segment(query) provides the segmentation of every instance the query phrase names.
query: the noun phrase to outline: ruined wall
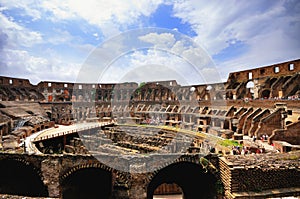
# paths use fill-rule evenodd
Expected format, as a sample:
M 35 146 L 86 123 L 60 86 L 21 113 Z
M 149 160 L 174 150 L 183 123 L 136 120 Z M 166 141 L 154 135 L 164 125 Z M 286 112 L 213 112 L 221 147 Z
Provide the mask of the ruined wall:
M 258 127 L 255 132 L 254 135 L 256 135 L 258 139 L 259 138 L 263 135 L 268 135 L 269 137 L 272 135 L 272 131 L 276 129 L 283 129 L 283 125 L 282 115 L 282 111 L 281 109 L 277 109 L 277 110 L 260 120 Z
M 300 130 L 299 132 L 300 126 L 300 121 L 293 123 L 286 126 L 286 129 L 281 129 L 283 130 L 277 129 L 273 131 L 271 137 L 269 138 L 271 143 L 276 140 L 283 141 L 285 141 L 291 144 L 296 145 L 300 145 L 300 139 L 299 141 L 300 134 Z
M 254 116 L 251 122 L 250 128 L 246 130 L 245 128 L 245 133 L 250 136 L 255 136 L 253 135 L 257 136 L 257 134 L 255 134 L 255 133 L 259 127 L 260 123 L 262 119 L 270 114 L 270 110 L 269 109 L 265 109 Z M 257 138 L 259 138 L 258 136 Z
M 70 101 L 72 97 L 72 95 L 74 83 L 66 82 L 54 82 L 42 81 L 37 85 L 38 91 L 42 93 L 44 95 L 45 99 L 45 101 L 51 102 L 54 101 Z
M 16 78 L 0 76 L 0 85 L 5 86 L 24 87 L 32 87 L 33 85 L 32 86 L 28 79 Z
M 300 89 L 298 85 L 299 81 L 300 60 L 294 60 L 286 62 L 248 70 L 230 73 L 227 82 L 223 82 L 211 84 L 194 85 L 184 86 L 177 84 L 176 80 L 167 81 L 147 82 L 139 85 L 134 82 L 127 82 L 119 84 L 80 83 L 60 82 L 42 81 L 36 86 L 31 85 L 29 80 L 9 77 L 0 77 L 0 99 L 5 100 L 37 100 L 50 102 L 65 101 L 84 101 L 89 102 L 98 101 L 103 102 L 112 101 L 117 102 L 133 100 L 134 101 L 175 101 L 173 100 L 189 101 L 193 99 L 201 101 L 204 100 L 216 100 L 253 98 L 286 97 L 295 95 L 299 95 Z M 254 85 L 253 92 L 247 85 L 250 80 Z
M 285 62 L 257 68 L 243 71 L 229 73 L 229 79 L 233 79 L 237 82 L 246 82 L 252 79 L 256 79 L 261 78 L 261 79 L 271 77 L 276 77 L 294 74 L 295 73 L 300 72 L 300 59 L 296 60 Z M 250 74 L 251 78 L 250 77 L 249 79 L 249 73 L 253 74 L 251 76 Z
M 287 98 L 291 96 L 299 96 L 299 78 L 300 64 L 300 60 L 294 60 L 286 62 L 263 67 L 242 71 L 230 73 L 228 79 L 226 83 L 226 98 L 236 100 L 236 99 L 251 98 L 257 99 L 260 98 L 266 99 L 271 98 Z
M 39 101 L 44 99 L 44 96 L 36 90 L 36 86 L 32 85 L 29 81 L 28 79 L 14 78 L 10 77 L 6 77 L 0 76 L 0 101 Z

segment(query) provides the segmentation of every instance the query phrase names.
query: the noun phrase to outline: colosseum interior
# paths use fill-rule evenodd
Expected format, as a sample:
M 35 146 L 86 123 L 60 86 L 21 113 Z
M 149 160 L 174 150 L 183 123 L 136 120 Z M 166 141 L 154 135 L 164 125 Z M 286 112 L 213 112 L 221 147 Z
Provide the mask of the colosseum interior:
M 2 154 L 1 161 L 6 164 L 8 154 L 16 154 L 19 159 L 24 156 L 26 160 L 32 156 L 37 156 L 37 160 L 29 160 L 36 163 L 42 174 L 44 161 L 61 161 L 52 159 L 58 155 L 63 156 L 73 155 L 84 159 L 91 154 L 98 154 L 108 153 L 113 156 L 120 154 L 130 155 L 161 152 L 173 154 L 179 152 L 183 154 L 194 154 L 205 153 L 218 158 L 212 158 L 209 162 L 211 176 L 196 174 L 210 182 L 214 183 L 214 167 L 218 172 L 216 180 L 223 190 L 215 194 L 220 198 L 267 198 L 273 196 L 300 196 L 300 164 L 299 160 L 300 138 L 300 59 L 243 71 L 231 72 L 226 82 L 207 84 L 181 86 L 175 80 L 142 83 L 130 82 L 112 84 L 106 83 L 79 83 L 43 81 L 33 86 L 28 79 L 0 76 L 0 149 Z M 189 190 L 195 189 L 192 185 L 187 186 L 182 182 L 181 187 L 173 183 L 161 183 L 161 177 L 181 183 L 181 177 L 175 178 L 166 177 L 167 173 L 156 171 L 151 174 L 130 174 L 109 169 L 100 172 L 94 168 L 89 174 L 109 179 L 110 184 L 102 183 L 103 192 L 111 198 L 151 198 L 156 194 L 169 194 L 184 193 L 185 198 L 194 198 Z M 0 174 L 0 194 L 10 195 L 54 197 L 75 198 L 77 191 L 71 192 L 80 182 L 80 175 L 84 180 L 87 174 L 78 172 L 75 176 L 77 182 L 71 179 L 72 174 L 64 175 L 65 169 L 58 169 L 58 176 L 54 187 L 47 181 L 44 173 L 41 195 L 30 194 L 25 191 L 14 191 L 10 182 L 5 181 L 6 174 Z M 89 130 L 79 130 L 79 126 L 87 123 L 106 125 L 97 127 L 97 131 Z M 200 162 L 203 167 L 182 163 L 181 167 L 194 172 L 198 169 L 207 168 Z M 70 128 L 75 125 L 79 125 L 77 129 L 55 134 L 46 134 L 47 131 Z M 268 175 L 264 172 L 264 167 L 275 179 L 263 183 L 261 178 Z M 98 188 L 91 184 L 87 192 L 92 194 Z M 167 167 L 170 174 L 177 169 L 178 165 Z M 118 178 L 124 184 L 125 193 L 117 184 Z M 249 184 L 240 185 L 239 181 L 245 181 Z M 280 173 L 275 169 L 285 167 Z M 155 174 L 151 181 L 143 180 L 149 178 Z M 253 178 L 259 181 L 251 184 Z M 212 138 L 206 140 L 201 135 Z M 30 149 L 27 142 L 32 142 Z M 129 182 L 126 176 L 131 175 Z M 267 190 L 276 191 L 270 194 Z M 208 186 L 202 190 L 213 188 Z M 208 198 L 213 196 L 203 194 Z M 92 138 L 91 134 L 98 134 Z M 141 190 L 139 186 L 147 188 Z M 95 160 L 89 160 L 91 164 Z

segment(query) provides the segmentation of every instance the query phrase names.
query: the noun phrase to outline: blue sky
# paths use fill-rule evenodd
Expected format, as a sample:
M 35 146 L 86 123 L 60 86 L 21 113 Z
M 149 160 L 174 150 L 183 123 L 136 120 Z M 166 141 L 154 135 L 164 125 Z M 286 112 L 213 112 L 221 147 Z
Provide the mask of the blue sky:
M 300 0 L 230 0 L 226 1 L 222 0 L 205 1 L 201 0 L 174 1 L 164 0 L 112 0 L 108 1 L 100 0 L 63 0 L 28 0 L 24 1 L 14 0 L 0 0 L 0 75 L 30 79 L 33 84 L 43 81 L 64 81 L 75 82 L 84 65 L 98 46 L 104 43 L 111 44 L 110 40 L 123 33 L 137 29 L 152 27 L 169 29 L 185 35 L 205 51 L 214 64 L 212 67 L 219 73 L 220 81 L 226 81 L 229 72 L 254 68 L 300 58 Z M 152 49 L 140 51 L 133 49 L 125 55 L 120 55 L 110 69 L 103 81 L 114 82 L 127 81 L 126 77 L 133 81 L 138 81 L 143 77 L 148 80 L 158 80 L 175 78 L 165 70 L 160 70 L 161 66 L 181 74 L 185 79 L 189 79 L 189 73 L 193 76 L 184 60 L 178 58 L 182 54 L 191 59 L 190 53 L 194 48 L 180 49 L 178 56 L 160 52 Z M 179 42 L 167 34 L 149 34 L 146 40 L 152 42 L 168 44 L 170 49 L 178 49 Z M 136 65 L 139 69 L 139 79 L 134 79 L 133 73 L 135 76 L 138 72 L 124 68 L 132 66 Z M 203 79 L 195 77 L 193 83 L 206 83 Z M 119 48 L 112 46 L 112 50 Z M 179 67 L 186 68 L 182 71 Z M 162 72 L 166 76 L 161 76 Z

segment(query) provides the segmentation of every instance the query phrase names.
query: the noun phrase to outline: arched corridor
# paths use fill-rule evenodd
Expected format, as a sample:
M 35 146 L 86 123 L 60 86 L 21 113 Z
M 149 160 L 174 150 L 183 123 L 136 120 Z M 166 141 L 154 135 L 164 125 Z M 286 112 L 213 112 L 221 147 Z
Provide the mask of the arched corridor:
M 43 183 L 42 179 L 32 165 L 20 161 L 7 159 L 0 161 L 0 193 L 5 194 L 9 194 L 25 196 L 38 197 L 36 196 L 43 197 L 48 197 L 48 192 L 47 188 Z
M 263 98 L 268 99 L 270 96 L 270 90 L 268 89 L 266 89 L 262 91 L 261 94 L 261 98 Z
M 61 185 L 62 189 L 62 198 L 65 199 L 106 199 L 110 198 L 112 190 L 112 177 L 111 172 L 98 168 L 87 168 L 85 169 L 81 169 L 74 172 L 68 176 L 63 180 Z
M 161 184 L 166 183 L 170 183 L 168 184 L 174 183 L 178 185 L 182 190 L 184 199 L 208 199 L 216 197 L 216 179 L 214 175 L 210 173 L 205 173 L 204 169 L 199 165 L 194 163 L 186 162 L 181 162 L 170 165 L 163 169 L 158 172 L 153 178 L 149 184 L 147 188 L 147 198 L 152 199 L 155 191 Z

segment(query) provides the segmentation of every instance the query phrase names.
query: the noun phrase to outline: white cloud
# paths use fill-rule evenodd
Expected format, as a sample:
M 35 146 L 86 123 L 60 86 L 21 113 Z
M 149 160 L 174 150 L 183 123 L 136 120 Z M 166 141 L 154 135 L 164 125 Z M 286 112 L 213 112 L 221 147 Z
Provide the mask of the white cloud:
M 39 3 L 35 0 L 28 0 L 24 1 L 16 0 L 0 0 L 1 5 L 3 6 L 2 10 L 15 8 L 24 10 L 23 16 L 24 15 L 32 17 L 32 21 L 37 20 L 41 18 L 41 13 L 38 8 L 39 7 Z M 22 13 L 19 14 L 22 15 Z
M 220 81 L 218 73 L 214 67 L 198 67 L 190 63 L 185 59 L 181 56 L 175 54 L 170 51 L 161 50 L 161 49 L 154 48 L 154 49 L 141 50 L 137 50 L 133 52 L 127 54 L 121 57 L 115 62 L 108 67 L 101 78 L 101 82 L 118 82 L 133 81 L 137 82 L 150 81 L 173 80 L 177 80 L 178 84 L 185 85 L 196 84 L 212 82 L 218 82 Z
M 42 7 L 46 10 L 52 12 L 51 19 L 55 21 L 59 20 L 80 18 L 85 20 L 89 23 L 93 25 L 97 25 L 101 30 L 106 37 L 109 37 L 116 34 L 120 33 L 120 28 L 124 26 L 130 25 L 138 22 L 140 15 L 148 16 L 151 14 L 162 1 L 163 0 L 140 0 L 126 1 L 112 0 L 108 1 L 104 0 L 87 0 L 83 1 L 77 0 L 68 0 L 66 1 L 54 0 L 52 1 L 42 1 Z
M 284 61 L 290 59 L 294 59 L 299 58 L 299 53 L 300 47 L 299 36 L 294 36 L 300 32 L 300 13 L 299 11 L 300 5 L 299 1 L 261 1 L 257 0 L 253 1 L 210 1 L 210 3 L 200 0 L 193 0 L 189 1 L 179 1 L 174 4 L 175 16 L 182 18 L 184 22 L 190 23 L 193 29 L 197 34 L 195 41 L 205 47 L 211 55 L 215 55 L 217 57 L 220 52 L 228 47 L 234 41 L 240 41 L 248 48 L 245 52 L 235 56 L 227 58 L 227 61 L 223 63 L 217 63 L 221 68 L 220 72 L 224 75 L 226 75 L 233 70 L 241 70 Z M 287 4 L 291 4 L 289 9 Z
M 13 50 L 3 49 L 1 57 L 5 62 L 5 70 L 3 75 L 11 76 L 12 73 L 14 76 L 24 78 L 24 77 L 29 78 L 32 83 L 36 84 L 40 81 L 50 80 L 57 81 L 63 81 L 70 80 L 75 81 L 75 78 L 80 68 L 80 64 L 70 62 L 66 60 L 62 61 L 63 59 L 56 55 L 50 53 L 46 60 L 46 58 L 31 55 L 27 51 L 23 50 Z
M 228 46 L 226 42 L 231 39 L 246 41 L 250 40 L 263 33 L 268 33 L 272 37 L 272 30 L 276 29 L 280 29 L 284 27 L 283 24 L 288 23 L 300 16 L 292 16 L 288 17 L 288 12 L 284 7 L 284 1 L 273 1 L 270 5 L 270 2 L 260 1 L 214 1 L 208 4 L 206 1 L 190 0 L 192 1 L 181 1 L 174 4 L 175 12 L 175 16 L 182 18 L 185 22 L 189 22 L 198 35 L 197 40 L 205 45 L 213 55 Z M 267 7 L 264 11 L 262 7 Z
M 56 45 L 63 44 L 72 44 L 72 41 L 80 41 L 81 38 L 76 38 L 69 32 L 65 30 L 55 29 L 55 33 L 51 34 L 51 36 L 47 36 L 49 37 L 44 39 L 44 43 Z
M 153 44 L 153 48 L 158 48 L 156 49 L 164 50 L 177 56 L 184 60 L 186 62 L 190 64 L 200 72 L 203 68 L 210 68 L 214 67 L 211 59 L 207 52 L 200 46 L 196 44 L 193 40 L 177 32 L 170 32 L 168 33 L 160 33 L 162 34 L 154 33 L 150 33 L 139 37 L 140 40 L 151 43 Z M 173 58 L 167 57 L 169 60 Z
M 154 46 L 154 48 L 164 48 L 162 49 L 170 48 L 174 45 L 175 41 L 176 41 L 174 35 L 170 33 L 163 33 L 159 34 L 154 32 L 139 37 L 138 39 L 140 39 L 142 41 L 153 44 Z
M 2 32 L 7 35 L 7 44 L 11 47 L 30 47 L 34 45 L 42 42 L 42 37 L 41 33 L 34 31 L 32 31 L 26 28 L 11 20 L 1 13 L 0 14 L 0 21 Z
M 245 54 L 238 57 L 218 64 L 220 68 L 220 71 L 224 77 L 230 72 L 265 66 L 274 64 L 295 59 L 299 59 L 299 41 L 287 36 L 282 30 L 277 30 L 272 32 L 272 37 L 268 34 L 264 34 L 256 37 L 248 42 L 251 46 L 250 50 Z
M 104 44 L 104 48 L 97 48 L 87 60 L 84 66 L 85 68 L 80 75 L 86 80 L 95 79 L 99 78 L 101 82 L 112 82 L 135 81 L 139 82 L 144 81 L 159 81 L 165 79 L 175 79 L 182 85 L 212 82 L 219 82 L 221 79 L 208 54 L 191 40 L 178 33 L 176 36 L 174 32 L 152 32 L 152 29 L 148 31 L 139 33 L 135 32 L 129 32 L 130 36 L 126 34 L 112 40 L 106 44 Z M 124 37 L 128 38 L 127 44 L 132 42 L 132 46 L 124 46 Z M 136 38 L 148 44 L 141 43 L 134 38 Z M 107 67 L 104 70 L 102 67 L 103 65 Z
M 12 16 L 6 16 L 1 11 L 17 8 L 24 10 L 24 13 L 18 15 L 31 16 L 33 21 L 45 17 L 61 24 L 85 21 L 95 29 L 90 30 L 88 25 L 86 33 L 94 39 L 102 40 L 104 34 L 105 43 L 110 47 L 102 46 L 107 52 L 99 51 L 102 61 L 107 61 L 109 66 L 113 69 L 107 81 L 119 81 L 122 74 L 129 78 L 133 74 L 148 77 L 160 77 L 167 72 L 154 74 L 158 66 L 167 66 L 160 71 L 174 70 L 182 76 L 196 79 L 195 74 L 188 69 L 187 61 L 199 68 L 198 72 L 205 76 L 214 76 L 212 70 L 214 66 L 206 68 L 212 63 L 208 54 L 216 56 L 230 45 L 241 43 L 247 47 L 245 52 L 217 64 L 220 73 L 225 75 L 234 70 L 242 70 L 250 67 L 271 64 L 285 60 L 299 58 L 300 43 L 298 34 L 300 30 L 299 13 L 300 2 L 296 1 L 262 1 L 258 0 L 248 1 L 210 1 L 198 0 L 166 2 L 174 5 L 174 15 L 189 23 L 197 35 L 192 40 L 200 45 L 190 45 L 169 33 L 155 32 L 139 37 L 141 41 L 151 43 L 156 50 L 127 52 L 128 42 L 124 37 L 117 41 L 109 41 L 116 35 L 132 26 L 136 27 L 143 26 L 141 16 L 150 16 L 164 0 L 140 0 L 128 1 L 112 0 L 108 1 L 100 0 L 68 0 L 62 1 L 58 0 L 44 1 L 29 0 L 25 1 L 11 0 L 0 0 L 2 6 L 0 13 L 0 53 L 1 63 L 6 57 L 8 70 L 12 70 L 14 62 L 16 71 L 31 72 L 36 75 L 39 73 L 41 79 L 58 78 L 66 78 L 70 80 L 76 78 L 80 67 L 78 55 L 82 52 L 82 60 L 95 47 L 87 43 L 80 35 L 74 36 L 72 32 L 66 28 L 54 29 L 54 33 L 39 32 L 31 30 L 15 21 Z M 35 44 L 41 44 L 46 47 L 64 44 L 67 49 L 77 49 L 72 51 L 73 55 L 65 53 L 61 57 L 57 49 L 53 49 L 50 54 L 36 52 L 38 48 Z M 117 66 L 108 62 L 124 58 L 118 56 L 126 57 L 124 65 Z M 33 72 L 39 66 L 45 70 L 41 70 Z M 149 66 L 153 66 L 154 71 L 149 71 Z M 54 69 L 59 72 L 58 76 L 54 74 Z M 49 75 L 41 73 L 49 70 Z M 135 70 L 132 65 L 136 65 L 139 69 Z M 22 61 L 26 67 L 21 68 Z M 12 60 L 15 55 L 16 61 Z M 286 3 L 290 4 L 288 9 Z M 164 50 L 168 52 L 160 52 Z M 203 48 L 207 49 L 208 53 Z

